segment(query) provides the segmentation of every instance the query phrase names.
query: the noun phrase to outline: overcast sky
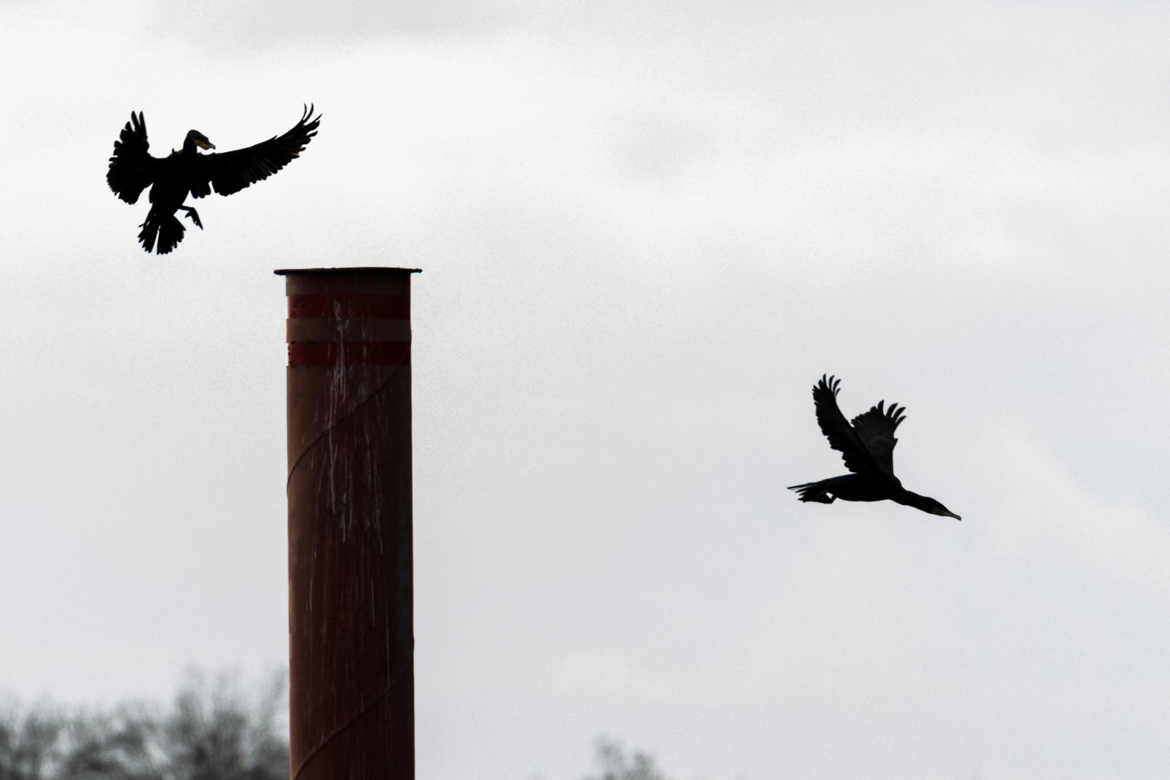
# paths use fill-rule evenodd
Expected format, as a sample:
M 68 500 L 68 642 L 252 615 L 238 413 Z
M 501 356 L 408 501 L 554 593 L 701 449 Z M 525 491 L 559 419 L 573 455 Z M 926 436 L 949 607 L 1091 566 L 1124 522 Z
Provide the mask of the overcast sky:
M 7 377 L 0 392 L 0 691 L 88 703 L 170 695 L 187 664 L 257 674 L 287 659 L 284 287 L 274 267 L 414 265 L 415 540 L 418 776 L 438 780 L 579 778 L 600 732 L 652 752 L 678 780 L 801 778 L 1165 778 L 1170 760 L 1170 479 L 1166 465 L 1170 271 L 1170 10 L 1162 3 L 862 3 L 386 2 L 64 3 L 1 0 L 0 249 L 8 292 L 0 319 Z M 307 101 L 325 113 L 318 138 L 281 174 L 235 196 L 199 201 L 202 222 L 170 256 L 145 255 L 135 238 L 147 207 L 116 200 L 103 180 L 113 141 L 132 110 L 143 110 L 155 154 L 167 153 L 194 126 L 224 150 L 250 144 L 290 128 Z M 815 425 L 809 388 L 824 371 L 843 377 L 840 404 L 849 417 L 882 398 L 907 405 L 895 462 L 904 484 L 963 515 L 962 524 L 892 504 L 800 505 L 784 486 L 844 472 Z

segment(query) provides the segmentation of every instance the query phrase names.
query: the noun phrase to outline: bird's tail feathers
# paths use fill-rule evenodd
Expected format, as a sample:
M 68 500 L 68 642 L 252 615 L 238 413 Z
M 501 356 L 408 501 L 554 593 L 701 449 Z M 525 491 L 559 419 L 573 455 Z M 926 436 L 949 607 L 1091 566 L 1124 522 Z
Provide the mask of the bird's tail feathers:
M 797 491 L 799 500 L 803 502 L 816 502 L 829 504 L 835 500 L 835 496 L 829 495 L 827 491 L 826 480 L 821 481 L 806 483 L 790 486 L 786 489 Z
M 149 254 L 155 248 L 157 242 L 157 254 L 168 254 L 182 240 L 186 230 L 174 214 L 160 215 L 152 210 L 148 214 L 139 234 L 139 240 L 143 247 Z

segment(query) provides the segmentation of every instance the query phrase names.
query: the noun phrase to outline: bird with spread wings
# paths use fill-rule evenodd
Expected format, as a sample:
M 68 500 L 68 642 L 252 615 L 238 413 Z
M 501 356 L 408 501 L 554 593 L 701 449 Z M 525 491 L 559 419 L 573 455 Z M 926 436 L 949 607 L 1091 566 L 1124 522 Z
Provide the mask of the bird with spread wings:
M 841 381 L 832 376 L 823 376 L 813 389 L 814 408 L 818 424 L 833 450 L 841 452 L 845 464 L 851 473 L 818 481 L 791 486 L 801 501 L 831 503 L 836 499 L 851 501 L 875 501 L 888 499 L 931 514 L 961 519 L 936 500 L 904 489 L 893 468 L 893 450 L 898 440 L 894 434 L 904 418 L 905 408 L 893 403 L 886 408 L 883 400 L 849 422 L 836 404 Z
M 202 199 L 213 191 L 221 195 L 233 194 L 276 173 L 297 157 L 317 132 L 321 116 L 313 117 L 313 106 L 308 106 L 295 126 L 283 134 L 245 148 L 221 153 L 201 154 L 199 150 L 212 150 L 216 148 L 204 134 L 193 129 L 187 133 L 182 149 L 161 158 L 150 155 L 143 113 L 133 113 L 122 130 L 109 160 L 107 182 L 111 190 L 125 202 L 135 204 L 143 191 L 150 186 L 149 200 L 151 205 L 145 220 L 140 226 L 139 241 L 148 253 L 157 248 L 159 254 L 169 253 L 183 239 L 185 229 L 174 213 L 180 210 L 199 228 L 204 228 L 195 208 L 184 205 L 187 195 Z

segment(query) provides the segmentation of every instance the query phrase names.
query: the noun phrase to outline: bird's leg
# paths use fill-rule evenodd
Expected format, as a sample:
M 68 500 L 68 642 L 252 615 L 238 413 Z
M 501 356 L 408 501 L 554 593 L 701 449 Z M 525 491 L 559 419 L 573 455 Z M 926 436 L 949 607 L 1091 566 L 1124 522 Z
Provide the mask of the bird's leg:
M 197 212 L 195 208 L 180 205 L 178 208 L 184 211 L 187 217 L 191 219 L 195 225 L 202 229 L 204 228 Z

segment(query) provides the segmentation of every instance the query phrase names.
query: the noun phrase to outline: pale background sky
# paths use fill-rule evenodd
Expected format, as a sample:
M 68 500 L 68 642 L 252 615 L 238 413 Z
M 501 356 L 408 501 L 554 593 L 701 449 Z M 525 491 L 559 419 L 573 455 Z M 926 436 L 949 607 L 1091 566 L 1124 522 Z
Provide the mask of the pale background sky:
M 284 287 L 272 268 L 329 265 L 419 265 L 414 282 L 417 775 L 438 780 L 579 778 L 599 732 L 652 752 L 678 780 L 801 778 L 1165 778 L 1170 771 L 1170 484 L 1166 464 L 1170 271 L 1170 8 L 1160 3 L 973 3 L 427 2 L 52 3 L 0 0 L 0 67 L 4 75 L 0 248 L 8 294 L 0 316 L 6 380 L 0 393 L 0 691 L 86 703 L 171 695 L 186 665 L 258 673 L 286 662 Z M 197 202 L 204 224 L 167 257 L 143 254 L 134 239 L 147 207 L 117 201 L 103 180 L 113 141 L 132 110 L 144 110 L 154 153 L 167 153 L 194 126 L 227 150 L 286 131 L 310 100 L 325 114 L 319 137 L 281 174 L 238 195 Z M 908 406 L 895 463 L 905 484 L 964 515 L 962 524 L 891 504 L 800 505 L 783 486 L 844 472 L 816 428 L 808 389 L 824 371 L 842 375 L 841 407 L 851 417 L 882 397 Z

